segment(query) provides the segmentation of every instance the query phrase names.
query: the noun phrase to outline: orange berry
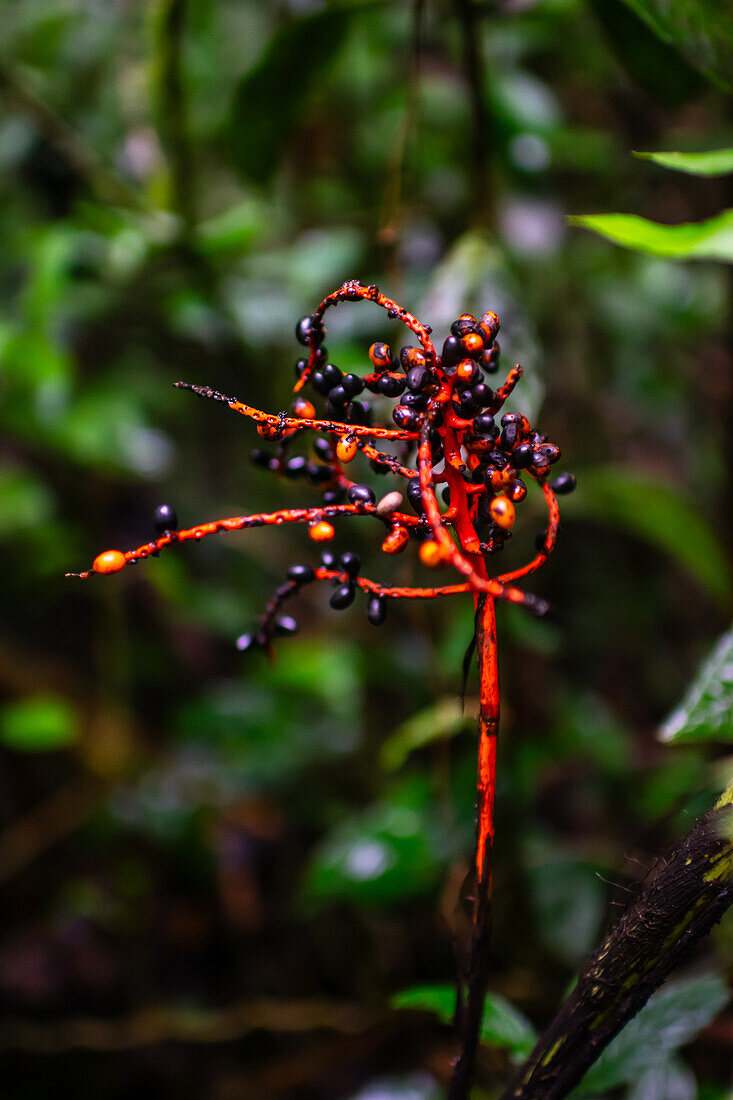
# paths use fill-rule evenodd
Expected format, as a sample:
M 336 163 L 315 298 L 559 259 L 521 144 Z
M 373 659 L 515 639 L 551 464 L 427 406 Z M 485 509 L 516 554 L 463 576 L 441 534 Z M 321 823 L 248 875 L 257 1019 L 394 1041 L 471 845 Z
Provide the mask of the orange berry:
M 352 461 L 356 454 L 358 449 L 356 436 L 348 435 L 340 438 L 336 446 L 336 455 L 339 460 L 344 463 L 348 463 Z
M 315 419 L 315 409 L 313 404 L 305 398 L 298 396 L 291 406 L 294 416 L 301 419 Z
M 462 346 L 469 356 L 477 355 L 484 347 L 484 338 L 478 333 L 466 333 L 461 340 Z
M 105 575 L 119 572 L 124 568 L 127 563 L 124 553 L 117 550 L 109 550 L 99 554 L 94 560 L 92 568 L 95 573 Z
M 381 549 L 388 554 L 396 554 L 402 552 L 405 548 L 409 540 L 409 533 L 406 527 L 399 525 L 394 525 L 383 541 Z
M 278 429 L 276 425 L 269 422 L 262 422 L 257 425 L 257 432 L 260 437 L 267 440 L 272 440 L 278 435 Z
M 470 380 L 474 373 L 475 365 L 471 359 L 463 359 L 458 365 L 455 372 L 455 376 L 462 381 L 466 381 Z
M 438 542 L 434 540 L 427 540 L 420 545 L 419 554 L 421 562 L 426 566 L 433 569 L 438 568 L 444 564 L 443 552 Z
M 516 518 L 514 505 L 506 496 L 500 495 L 492 500 L 489 506 L 490 513 L 493 521 L 500 527 L 505 530 L 509 530 L 514 524 Z
M 384 370 L 389 368 L 392 360 L 392 352 L 388 345 L 382 342 L 376 342 L 370 346 L 368 354 L 373 366 L 378 370 Z
M 335 531 L 333 525 L 324 520 L 313 522 L 309 527 L 308 532 L 311 539 L 316 542 L 323 542 L 328 541 L 334 537 Z
M 516 472 L 512 467 L 508 466 L 501 470 L 491 470 L 490 476 L 491 486 L 495 492 L 500 492 L 510 486 L 513 482 L 516 476 Z

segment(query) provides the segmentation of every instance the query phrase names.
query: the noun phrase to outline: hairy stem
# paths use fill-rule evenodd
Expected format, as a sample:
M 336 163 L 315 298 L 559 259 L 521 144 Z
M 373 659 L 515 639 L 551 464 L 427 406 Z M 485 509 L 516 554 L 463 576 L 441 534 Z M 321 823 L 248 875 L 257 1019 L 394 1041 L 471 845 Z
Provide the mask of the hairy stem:
M 560 1100 L 572 1090 L 610 1041 L 642 1007 L 676 965 L 721 917 L 733 901 L 733 781 L 710 811 L 667 859 L 660 863 L 648 883 L 587 962 L 574 989 L 501 1100 Z

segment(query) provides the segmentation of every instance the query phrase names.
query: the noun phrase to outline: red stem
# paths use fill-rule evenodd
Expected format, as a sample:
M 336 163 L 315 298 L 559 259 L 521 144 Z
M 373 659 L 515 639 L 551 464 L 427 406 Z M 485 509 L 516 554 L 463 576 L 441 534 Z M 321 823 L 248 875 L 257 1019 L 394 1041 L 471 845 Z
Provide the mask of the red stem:
M 476 609 L 477 651 L 480 679 L 480 696 L 475 866 L 476 876 L 473 927 L 465 986 L 467 994 L 459 999 L 457 1021 L 462 1037 L 462 1050 L 456 1063 L 448 1094 L 448 1100 L 468 1100 L 472 1082 L 484 1003 L 489 977 L 493 872 L 494 808 L 496 781 L 497 743 L 500 704 L 498 674 L 495 604 L 493 597 L 476 595 Z

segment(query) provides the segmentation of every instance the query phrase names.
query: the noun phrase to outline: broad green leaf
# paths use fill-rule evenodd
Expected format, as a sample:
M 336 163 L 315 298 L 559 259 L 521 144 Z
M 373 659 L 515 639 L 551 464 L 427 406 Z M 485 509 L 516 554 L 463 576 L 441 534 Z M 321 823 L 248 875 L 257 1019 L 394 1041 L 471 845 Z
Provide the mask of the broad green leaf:
M 729 992 L 725 983 L 718 975 L 692 978 L 670 984 L 654 995 L 636 1017 L 630 1021 L 602 1053 L 597 1061 L 588 1071 L 580 1085 L 572 1094 L 573 1098 L 599 1094 L 623 1084 L 633 1082 L 652 1069 L 667 1064 L 671 1054 L 691 1041 L 703 1027 L 710 1023 L 729 1000 Z
M 437 700 L 435 704 L 420 711 L 397 728 L 384 743 L 380 752 L 380 763 L 386 770 L 397 770 L 403 765 L 410 753 L 435 741 L 450 738 L 475 724 L 470 707 L 462 708 L 460 700 L 452 696 Z
M 489 993 L 486 998 L 482 1019 L 480 1035 L 480 1042 L 508 1050 L 515 1061 L 523 1061 L 531 1053 L 537 1038 L 535 1030 L 529 1021 L 509 1002 L 497 994 Z
M 702 664 L 681 702 L 660 728 L 660 739 L 666 741 L 733 741 L 733 628 L 721 637 L 712 652 Z
M 500 995 L 490 992 L 486 996 L 480 1034 L 480 1041 L 489 1045 L 508 1050 L 516 1060 L 522 1060 L 528 1056 L 536 1041 L 536 1032 L 528 1020 L 513 1005 Z M 395 995 L 390 1002 L 395 1009 L 420 1009 L 434 1013 L 445 1023 L 452 1023 L 456 1002 L 455 988 L 447 984 L 437 984 L 409 988 Z
M 571 224 L 588 229 L 623 247 L 650 254 L 679 260 L 706 259 L 733 261 L 733 210 L 727 210 L 703 222 L 668 225 L 657 223 L 633 214 L 572 215 L 568 220 Z
M 733 149 L 722 149 L 705 152 L 693 153 L 671 152 L 647 152 L 633 151 L 635 158 L 652 161 L 660 166 L 698 176 L 717 176 L 733 173 Z
M 35 696 L 6 704 L 0 712 L 0 741 L 11 749 L 28 752 L 49 751 L 65 748 L 74 743 L 78 735 L 78 728 L 75 713 L 69 705 L 59 698 L 48 696 Z
M 629 7 L 665 42 L 673 46 L 696 68 L 722 88 L 733 89 L 733 8 L 719 0 L 625 0 Z
M 289 21 L 273 36 L 260 60 L 244 75 L 235 92 L 227 126 L 227 140 L 232 161 L 242 174 L 254 183 L 263 184 L 269 180 L 311 94 L 318 86 L 348 32 L 357 3 L 341 3 Z
M 391 1006 L 396 1009 L 417 1009 L 436 1014 L 443 1023 L 452 1023 L 456 1005 L 456 989 L 448 983 L 438 983 L 430 985 L 413 986 L 396 994 L 390 1000 Z
M 566 515 L 583 515 L 624 530 L 643 539 L 667 553 L 683 567 L 716 598 L 725 601 L 730 599 L 732 586 L 729 561 L 713 528 L 674 485 L 650 476 L 618 467 L 608 466 L 585 471 L 579 476 L 577 492 L 563 505 Z

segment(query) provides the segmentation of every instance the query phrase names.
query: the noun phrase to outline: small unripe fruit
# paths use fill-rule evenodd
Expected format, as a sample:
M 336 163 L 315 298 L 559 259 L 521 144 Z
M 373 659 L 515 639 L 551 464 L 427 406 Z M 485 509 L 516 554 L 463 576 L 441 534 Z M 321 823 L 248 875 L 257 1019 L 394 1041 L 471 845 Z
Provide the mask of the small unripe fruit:
M 434 540 L 430 539 L 425 541 L 420 545 L 419 554 L 421 562 L 426 566 L 433 569 L 438 568 L 444 564 L 443 552 L 438 542 Z
M 455 376 L 462 381 L 468 381 L 472 379 L 474 375 L 475 365 L 472 359 L 463 359 L 458 364 L 455 372 Z
M 492 519 L 498 526 L 504 530 L 510 530 L 514 524 L 516 516 L 514 506 L 510 500 L 505 496 L 499 495 L 492 500 L 490 504 L 490 512 Z
M 334 528 L 329 522 L 322 520 L 313 523 L 309 527 L 308 532 L 311 539 L 316 542 L 323 542 L 328 541 L 333 538 L 335 533 Z
M 392 355 L 391 350 L 387 344 L 382 342 L 378 342 L 371 345 L 368 352 L 369 358 L 376 370 L 385 370 L 390 367 L 392 360 Z
M 477 356 L 483 351 L 484 345 L 483 337 L 478 333 L 473 333 L 469 332 L 462 336 L 461 341 L 463 347 L 467 355 L 472 358 Z
M 340 438 L 336 446 L 336 455 L 340 462 L 345 463 L 351 462 L 357 453 L 358 447 L 356 436 L 348 435 Z
M 315 409 L 312 403 L 304 397 L 300 396 L 296 398 L 291 407 L 294 416 L 300 419 L 315 419 Z
M 117 550 L 109 550 L 99 554 L 94 560 L 92 567 L 93 571 L 99 574 L 105 575 L 115 573 L 121 571 L 127 563 L 127 559 L 123 553 Z
M 409 533 L 406 527 L 399 525 L 395 525 L 390 531 L 385 538 L 381 547 L 382 551 L 388 554 L 396 554 L 402 552 L 405 548 L 409 540 Z

